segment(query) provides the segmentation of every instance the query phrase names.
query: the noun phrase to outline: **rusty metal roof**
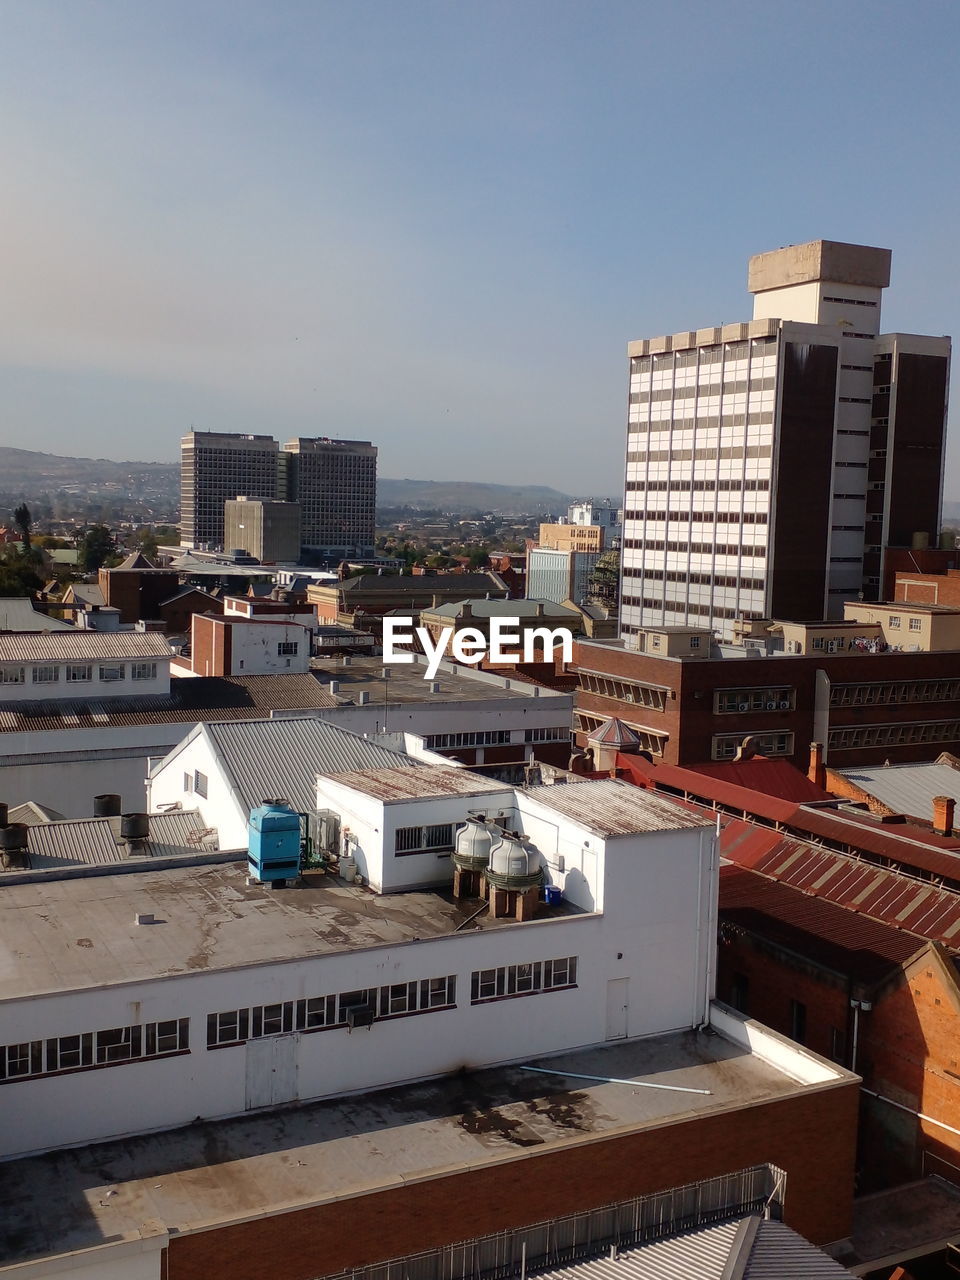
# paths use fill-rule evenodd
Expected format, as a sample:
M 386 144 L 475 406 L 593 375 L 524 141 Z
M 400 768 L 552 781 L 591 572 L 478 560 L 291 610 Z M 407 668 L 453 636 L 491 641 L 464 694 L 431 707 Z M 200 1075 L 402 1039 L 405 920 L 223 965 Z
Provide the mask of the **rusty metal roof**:
M 604 837 L 712 826 L 711 821 L 661 795 L 638 788 L 626 782 L 609 778 L 562 785 L 544 785 L 531 788 L 524 794 Z
M 740 819 L 728 818 L 722 822 L 720 847 L 723 858 L 838 905 L 955 949 L 960 947 L 960 893 L 886 867 L 882 867 L 847 854 L 831 851 L 769 828 L 756 826 Z
M 457 795 L 466 796 L 496 793 L 503 794 L 512 792 L 509 786 L 468 770 L 446 765 L 423 765 L 419 767 L 382 768 L 322 774 L 332 781 L 386 802 Z

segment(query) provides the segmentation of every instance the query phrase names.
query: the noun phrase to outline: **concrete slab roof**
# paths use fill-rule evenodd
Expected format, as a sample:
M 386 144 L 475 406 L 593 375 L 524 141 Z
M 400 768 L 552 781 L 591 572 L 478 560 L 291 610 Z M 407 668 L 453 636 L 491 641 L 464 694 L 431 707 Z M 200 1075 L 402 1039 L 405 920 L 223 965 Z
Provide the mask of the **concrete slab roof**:
M 245 864 L 219 864 L 76 879 L 45 879 L 41 882 L 4 884 L 0 899 L 0 1000 L 22 999 L 47 994 L 153 980 L 205 971 L 230 970 L 452 935 L 476 909 L 476 902 L 435 891 L 380 896 L 320 872 L 307 872 L 301 885 L 278 892 L 262 885 L 247 885 Z M 556 906 L 542 905 L 537 919 L 583 914 L 566 901 Z M 516 922 L 478 918 L 475 923 L 482 928 L 521 928 Z M 153 914 L 156 924 L 135 925 L 136 913 Z
M 506 784 L 489 779 L 482 775 L 450 766 L 425 764 L 418 768 L 383 768 L 372 770 L 344 772 L 324 775 L 332 781 L 386 802 L 411 800 L 449 796 L 480 796 L 509 790 Z
M 181 1232 L 270 1212 L 298 1208 L 402 1185 L 405 1181 L 560 1149 L 624 1132 L 794 1095 L 810 1089 L 722 1036 L 683 1032 L 533 1060 L 528 1064 L 571 1075 L 542 1075 L 511 1065 L 348 1098 L 316 1102 L 0 1163 L 0 1191 L 9 1228 L 0 1247 L 2 1265 L 138 1237 L 141 1224 L 151 1220 Z M 707 1090 L 705 1094 L 641 1088 L 643 1082 Z
M 688 828 L 710 827 L 714 825 L 710 820 L 662 796 L 615 779 L 601 779 L 562 785 L 544 785 L 527 789 L 525 795 L 603 837 Z

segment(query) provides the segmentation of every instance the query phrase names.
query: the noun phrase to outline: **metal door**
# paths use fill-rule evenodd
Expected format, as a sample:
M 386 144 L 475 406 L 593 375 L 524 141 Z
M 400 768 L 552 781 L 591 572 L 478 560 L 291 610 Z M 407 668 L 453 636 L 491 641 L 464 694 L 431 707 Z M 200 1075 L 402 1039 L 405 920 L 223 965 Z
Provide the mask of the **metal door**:
M 246 1109 L 273 1106 L 295 1100 L 298 1095 L 297 1072 L 297 1054 L 299 1035 L 293 1034 L 260 1038 L 248 1041 L 246 1048 Z
M 606 1039 L 610 1040 L 623 1038 L 627 1037 L 628 999 L 628 987 L 629 979 L 625 977 L 608 980 L 607 987 L 606 1010 Z

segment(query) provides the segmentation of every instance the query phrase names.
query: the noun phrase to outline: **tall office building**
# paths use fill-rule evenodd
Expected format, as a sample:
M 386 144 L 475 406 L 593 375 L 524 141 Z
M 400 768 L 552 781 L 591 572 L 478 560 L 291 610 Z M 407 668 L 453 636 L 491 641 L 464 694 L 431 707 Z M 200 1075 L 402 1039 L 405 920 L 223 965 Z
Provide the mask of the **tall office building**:
M 228 433 L 192 431 L 181 439 L 181 546 L 205 549 L 223 548 L 224 540 L 224 506 L 226 501 L 244 495 L 253 498 L 278 498 L 278 444 L 271 436 Z
M 323 438 L 298 438 L 285 443 L 281 457 L 286 497 L 299 502 L 301 507 L 301 543 L 309 550 L 330 557 L 346 558 L 358 554 L 369 555 L 373 552 L 375 520 L 377 448 L 369 442 Z
M 299 504 L 299 546 L 330 559 L 373 555 L 375 519 L 377 448 L 368 442 L 319 438 L 290 440 L 282 449 L 272 436 L 192 431 L 181 440 L 181 546 L 217 550 L 225 547 L 225 504 L 239 498 L 271 500 Z M 290 539 L 286 529 L 283 545 Z
M 946 338 L 880 333 L 880 295 L 889 282 L 889 250 L 818 240 L 756 256 L 750 260 L 748 286 L 755 299 L 753 321 L 631 342 L 621 595 L 621 630 L 626 640 L 646 626 L 697 625 L 731 638 L 737 619 L 842 617 L 843 601 L 879 595 L 884 546 L 908 543 L 915 532 L 936 533 L 939 525 L 950 341 Z

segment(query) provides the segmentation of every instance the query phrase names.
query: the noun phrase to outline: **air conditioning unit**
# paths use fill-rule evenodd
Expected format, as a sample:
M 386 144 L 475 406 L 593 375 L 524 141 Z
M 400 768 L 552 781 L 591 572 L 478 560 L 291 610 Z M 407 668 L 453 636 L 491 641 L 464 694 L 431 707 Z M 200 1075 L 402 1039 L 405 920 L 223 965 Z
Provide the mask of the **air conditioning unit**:
M 826 651 L 829 653 L 837 653 L 837 641 L 829 641 L 826 646 Z
M 360 1027 L 370 1027 L 374 1021 L 374 1010 L 372 1006 L 366 1005 L 350 1006 L 346 1011 L 346 1024 L 349 1030 Z
M 766 704 L 766 710 L 772 711 L 777 709 L 777 703 L 774 701 L 768 701 Z
M 749 711 L 749 704 L 745 702 L 739 704 L 738 709 L 741 712 L 745 712 Z
M 786 711 L 790 709 L 790 704 L 789 700 L 784 700 L 779 703 L 779 709 L 782 711 Z

